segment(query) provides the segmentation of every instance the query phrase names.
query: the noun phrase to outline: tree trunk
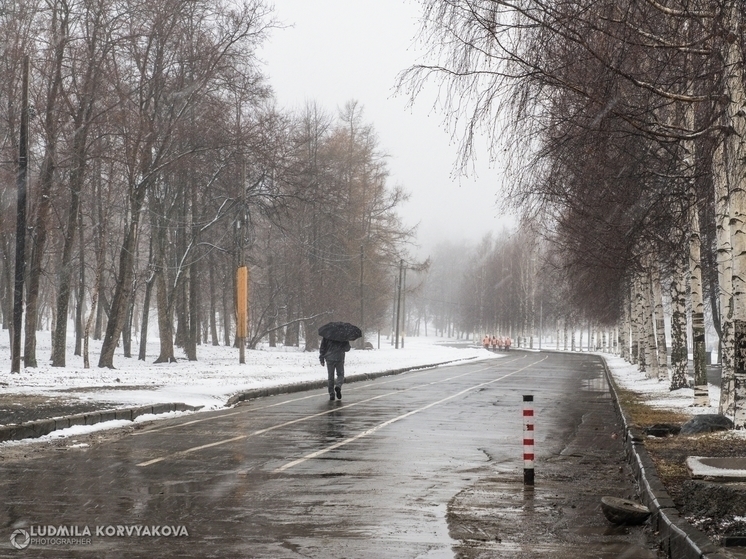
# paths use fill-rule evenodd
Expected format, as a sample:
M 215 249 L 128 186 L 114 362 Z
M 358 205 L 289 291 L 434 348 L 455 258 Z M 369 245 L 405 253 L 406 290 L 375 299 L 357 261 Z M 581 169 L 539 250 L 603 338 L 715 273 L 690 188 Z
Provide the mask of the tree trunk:
M 568 332 L 568 321 L 566 317 L 563 321 L 563 349 L 564 351 L 568 351 L 568 343 L 569 339 Z
M 51 193 L 54 180 L 59 124 L 61 118 L 58 112 L 58 100 L 62 87 L 62 72 L 64 53 L 68 37 L 68 20 L 69 14 L 65 8 L 55 4 L 52 14 L 52 30 L 55 43 L 53 76 L 48 88 L 45 112 L 44 129 L 46 134 L 45 143 L 45 152 L 40 174 L 39 195 L 35 221 L 33 227 L 31 254 L 28 273 L 28 290 L 26 300 L 24 355 L 24 366 L 29 367 L 37 367 L 36 352 L 36 338 L 38 315 L 39 288 L 47 234 L 47 226 L 52 197 Z
M 631 362 L 629 338 L 630 330 L 630 323 L 631 319 L 630 314 L 630 290 L 627 286 L 624 290 L 622 301 L 622 324 L 620 325 L 618 343 L 619 345 L 620 357 L 626 361 Z
M 639 319 L 638 304 L 636 286 L 636 276 L 630 283 L 630 343 L 630 363 L 634 365 L 638 365 L 639 353 Z
M 650 376 L 648 372 L 648 364 L 646 360 L 647 354 L 647 327 L 648 323 L 647 316 L 648 315 L 646 303 L 645 290 L 642 288 L 644 283 L 640 274 L 636 274 L 634 283 L 635 287 L 636 313 L 635 313 L 637 320 L 637 363 L 639 371 L 646 373 L 646 378 Z
M 740 39 L 743 21 L 741 15 L 742 3 L 738 0 L 729 0 L 723 7 L 725 32 L 735 37 L 732 41 L 727 36 L 723 56 L 726 72 L 724 77 L 725 89 L 725 96 L 729 101 L 725 109 L 727 133 L 724 144 L 725 150 L 724 157 L 726 164 L 727 183 L 730 187 L 730 209 L 731 215 L 730 226 L 733 262 L 732 269 L 734 356 L 734 409 L 732 417 L 737 428 L 746 427 L 746 356 L 742 355 L 742 350 L 746 348 L 746 173 L 744 173 L 744 161 L 746 161 L 746 113 L 742 110 L 746 103 L 746 95 L 743 56 Z
M 685 273 L 686 262 L 681 259 L 678 264 L 671 283 L 672 314 L 671 323 L 671 340 L 672 344 L 671 357 L 671 383 L 670 390 L 688 387 L 687 377 L 688 369 L 687 327 L 686 312 L 686 290 Z
M 188 336 L 188 343 L 186 349 L 187 357 L 189 361 L 197 361 L 197 344 L 199 333 L 199 301 L 198 297 L 199 287 L 197 267 L 196 261 L 189 266 L 188 285 L 189 292 L 188 303 L 188 319 L 189 323 Z
M 74 353 L 77 357 L 82 355 L 82 340 L 84 332 L 85 298 L 85 290 L 86 286 L 85 277 L 85 249 L 83 220 L 83 216 L 81 211 L 79 227 L 79 280 L 75 324 L 76 325 L 75 332 L 76 339 Z
M 654 306 L 651 279 L 651 275 L 648 267 L 648 271 L 641 276 L 641 288 L 643 292 L 644 300 L 644 309 L 646 340 L 645 349 L 645 358 L 648 377 L 658 379 L 660 375 L 658 367 L 658 359 L 657 340 L 655 335 L 654 322 Z
M 734 393 L 734 357 L 733 300 L 731 293 L 732 277 L 732 255 L 730 221 L 730 193 L 725 172 L 724 149 L 723 143 L 719 143 L 714 151 L 712 169 L 715 201 L 718 284 L 718 295 L 721 334 L 719 348 L 719 359 L 721 367 L 721 388 L 719 406 L 719 413 L 733 419 L 735 406 Z
M 135 300 L 136 284 L 133 284 L 132 291 L 129 302 L 125 321 L 122 332 L 122 340 L 123 356 L 126 358 L 131 358 L 132 354 L 131 350 L 132 328 L 134 312 Z
M 153 274 L 146 282 L 143 305 L 140 335 L 140 343 L 139 347 L 138 360 L 145 361 L 147 350 L 148 328 L 149 314 L 151 302 L 152 290 L 155 278 Z
M 209 261 L 209 267 L 208 271 L 209 275 L 210 302 L 209 321 L 211 341 L 213 346 L 219 346 L 219 340 L 217 328 L 216 305 L 216 291 L 214 267 L 214 259 L 211 252 L 210 254 Z
M 651 264 L 651 289 L 653 300 L 653 308 L 656 338 L 657 352 L 658 379 L 662 381 L 668 379 L 667 353 L 662 292 L 660 273 L 660 264 L 657 258 L 653 257 Z
M 127 311 L 129 307 L 129 298 L 132 292 L 132 285 L 134 274 L 134 258 L 138 239 L 140 211 L 142 207 L 146 191 L 146 184 L 139 184 L 134 190 L 133 194 L 130 198 L 130 223 L 126 229 L 122 247 L 120 251 L 119 267 L 114 296 L 109 314 L 109 318 L 102 346 L 98 367 L 114 368 L 113 361 L 114 353 L 126 319 Z
M 224 288 L 222 292 L 223 313 L 222 311 L 224 344 L 227 348 L 231 346 L 231 336 L 232 318 L 235 312 L 234 297 L 235 287 L 232 278 L 230 280 L 226 277 L 224 277 Z
M 694 406 L 705 407 L 709 406 L 709 401 L 706 364 L 705 343 L 704 304 L 702 285 L 701 264 L 700 255 L 701 251 L 698 212 L 696 203 L 692 203 L 689 210 L 690 233 L 689 238 L 689 261 L 692 322 L 693 355 L 694 367 Z
M 168 290 L 164 269 L 159 265 L 156 275 L 157 297 L 158 320 L 160 345 L 160 354 L 154 363 L 163 363 L 176 362 L 174 355 L 174 347 L 173 322 L 171 318 L 172 312 L 168 299 Z
M 41 174 L 40 195 L 33 230 L 35 234 L 30 237 L 34 241 L 31 250 L 31 255 L 28 276 L 28 287 L 26 301 L 24 354 L 24 367 L 37 367 L 36 350 L 36 335 L 38 320 L 39 287 L 42 269 L 42 264 L 47 235 L 47 227 L 51 198 L 51 191 L 54 169 L 55 147 L 48 145 Z

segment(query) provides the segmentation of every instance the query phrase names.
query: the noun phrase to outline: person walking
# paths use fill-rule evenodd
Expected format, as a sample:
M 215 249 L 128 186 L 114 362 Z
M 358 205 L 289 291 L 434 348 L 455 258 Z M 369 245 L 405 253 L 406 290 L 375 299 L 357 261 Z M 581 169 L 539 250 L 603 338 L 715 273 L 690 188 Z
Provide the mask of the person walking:
M 337 341 L 323 337 L 320 347 L 319 359 L 322 366 L 326 364 L 328 373 L 328 389 L 330 401 L 342 398 L 341 389 L 344 379 L 344 367 L 345 353 L 349 351 L 351 347 L 349 341 Z M 336 373 L 336 383 L 335 380 L 335 371 Z

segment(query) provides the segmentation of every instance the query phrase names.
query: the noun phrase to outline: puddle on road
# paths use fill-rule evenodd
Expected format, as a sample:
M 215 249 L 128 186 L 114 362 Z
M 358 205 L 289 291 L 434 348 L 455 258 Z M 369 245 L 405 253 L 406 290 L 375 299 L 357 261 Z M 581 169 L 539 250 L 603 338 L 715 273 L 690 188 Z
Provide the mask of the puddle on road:
M 602 518 L 594 505 L 596 496 L 591 493 L 570 494 L 566 483 L 546 479 L 532 489 L 524 487 L 519 479 L 492 479 L 480 482 L 456 495 L 449 504 L 448 515 L 450 534 L 457 542 L 455 549 L 460 557 L 477 557 L 487 553 L 501 558 L 550 556 L 559 559 L 574 559 L 578 557 L 651 559 L 655 556 L 641 546 L 640 534 L 629 529 L 612 526 Z
M 581 382 L 581 389 L 585 391 L 592 392 L 605 392 L 609 390 L 609 388 L 605 375 L 601 374 L 597 377 L 592 379 L 583 379 Z

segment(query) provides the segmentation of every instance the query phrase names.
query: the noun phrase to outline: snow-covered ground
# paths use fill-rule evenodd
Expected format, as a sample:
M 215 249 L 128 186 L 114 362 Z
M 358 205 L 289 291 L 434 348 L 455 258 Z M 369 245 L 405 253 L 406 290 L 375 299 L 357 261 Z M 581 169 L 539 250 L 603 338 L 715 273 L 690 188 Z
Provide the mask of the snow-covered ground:
M 68 351 L 66 368 L 56 368 L 49 365 L 50 337 L 48 332 L 39 332 L 37 357 L 40 364 L 39 368 L 23 368 L 21 373 L 10 374 L 10 355 L 7 337 L 0 342 L 0 362 L 5 363 L 4 371 L 0 371 L 0 391 L 9 394 L 26 394 L 65 398 L 100 403 L 102 409 L 116 405 L 143 405 L 155 403 L 181 402 L 208 410 L 222 408 L 232 395 L 248 390 L 322 379 L 326 379 L 326 369 L 320 365 L 317 352 L 303 352 L 298 348 L 264 347 L 246 352 L 246 364 L 239 364 L 238 349 L 221 346 L 202 345 L 198 347 L 198 361 L 191 362 L 183 358 L 172 364 L 153 364 L 157 351 L 157 340 L 148 345 L 148 360 L 142 361 L 116 354 L 114 371 L 96 367 L 100 342 L 92 342 L 90 356 L 93 367 L 84 369 L 82 357 L 73 355 L 72 346 Z M 395 349 L 382 337 L 380 350 L 368 351 L 351 350 L 348 354 L 345 367 L 348 377 L 410 367 L 418 367 L 465 359 L 494 359 L 502 356 L 467 343 L 457 343 L 447 338 L 407 338 L 404 348 Z M 693 389 L 669 390 L 669 382 L 648 379 L 633 366 L 615 356 L 603 354 L 618 385 L 640 394 L 652 406 L 683 411 L 692 414 L 718 412 L 719 388 L 710 384 L 711 407 L 692 407 Z M 106 427 L 110 425 L 100 424 L 87 429 Z
M 207 345 L 198 346 L 198 361 L 188 361 L 185 357 L 171 364 L 152 364 L 158 353 L 157 341 L 149 344 L 146 361 L 123 357 L 120 353 L 115 356 L 115 370 L 96 367 L 101 343 L 92 342 L 90 353 L 91 368 L 85 370 L 82 357 L 73 355 L 73 349 L 69 346 L 64 369 L 49 365 L 50 333 L 40 331 L 37 349 L 38 368 L 23 368 L 19 374 L 10 374 L 10 354 L 7 338 L 0 343 L 0 362 L 5 363 L 4 372 L 0 372 L 0 392 L 64 397 L 78 400 L 101 402 L 102 408 L 111 403 L 133 405 L 179 402 L 195 406 L 204 406 L 205 410 L 223 407 L 232 395 L 249 390 L 309 381 L 326 379 L 326 368 L 320 365 L 317 352 L 305 352 L 298 348 L 278 347 L 246 351 L 245 364 L 239 364 L 239 354 L 236 348 Z M 423 366 L 464 359 L 493 359 L 499 355 L 467 344 L 458 344 L 455 348 L 453 340 L 434 338 L 412 338 L 405 341 L 404 348 L 395 349 L 383 338 L 380 350 L 366 351 L 352 350 L 347 354 L 345 368 L 347 377 L 396 369 Z
M 619 386 L 642 395 L 648 405 L 658 408 L 684 411 L 691 414 L 718 414 L 718 405 L 720 397 L 720 387 L 709 384 L 710 407 L 691 407 L 695 391 L 691 388 L 686 388 L 670 391 L 670 382 L 647 378 L 645 373 L 639 372 L 636 365 L 631 365 L 619 357 L 603 354 L 615 380 Z
M 709 414 L 719 414 L 720 387 L 709 383 L 709 406 L 693 406 L 694 392 L 693 388 L 684 388 L 671 391 L 669 380 L 662 381 L 647 378 L 645 373 L 639 372 L 636 366 L 628 363 L 619 357 L 603 354 L 616 383 L 621 387 L 637 393 L 644 402 L 653 407 L 681 412 L 688 415 Z M 739 429 L 721 433 L 724 436 L 737 438 L 741 440 L 746 440 L 746 429 Z

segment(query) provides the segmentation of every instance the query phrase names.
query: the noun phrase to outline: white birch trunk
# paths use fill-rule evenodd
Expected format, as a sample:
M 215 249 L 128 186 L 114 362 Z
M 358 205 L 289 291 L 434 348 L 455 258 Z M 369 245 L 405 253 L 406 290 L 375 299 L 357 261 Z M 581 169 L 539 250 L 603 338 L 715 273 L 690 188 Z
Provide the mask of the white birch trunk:
M 691 303 L 692 342 L 694 377 L 694 398 L 693 405 L 699 407 L 708 407 L 709 403 L 706 363 L 706 355 L 703 290 L 701 264 L 701 241 L 698 211 L 698 198 L 694 184 L 695 162 L 695 143 L 688 139 L 683 145 L 684 149 L 683 172 L 687 178 L 689 185 L 688 202 L 689 200 L 688 217 L 689 233 L 688 237 L 689 255 L 689 279 Z M 690 104 L 685 107 L 684 120 L 684 125 L 687 130 L 693 130 L 695 125 L 694 107 Z
M 643 307 L 645 322 L 646 339 L 645 348 L 645 358 L 648 378 L 659 378 L 657 347 L 657 342 L 655 334 L 654 324 L 652 288 L 649 271 L 641 277 L 641 288 L 643 292 Z
M 721 369 L 721 393 L 719 405 L 719 413 L 734 419 L 734 382 L 733 353 L 734 344 L 733 327 L 732 268 L 731 232 L 730 227 L 729 189 L 725 172 L 724 146 L 722 143 L 717 146 L 713 155 L 713 177 L 715 202 L 718 279 L 718 294 L 721 328 L 721 336 L 719 350 Z
M 665 332 L 664 312 L 660 271 L 660 264 L 657 258 L 653 258 L 651 264 L 651 286 L 653 301 L 653 311 L 655 327 L 657 351 L 658 379 L 662 381 L 668 379 L 667 363 L 667 348 Z
M 709 400 L 706 365 L 705 344 L 704 306 L 701 268 L 701 250 L 697 204 L 692 203 L 689 209 L 689 223 L 690 227 L 689 244 L 689 265 L 690 279 L 692 335 L 694 370 L 694 400 L 693 405 L 699 407 L 709 407 Z
M 637 335 L 638 353 L 638 370 L 645 373 L 649 379 L 648 369 L 646 360 L 647 354 L 647 326 L 645 298 L 645 290 L 643 288 L 643 282 L 639 273 L 635 277 L 636 308 L 636 312 L 638 327 Z
M 620 357 L 626 361 L 631 363 L 630 346 L 629 348 L 630 324 L 630 306 L 629 287 L 624 290 L 623 302 L 622 323 L 619 332 L 618 340 Z
M 560 323 L 558 319 L 557 323 L 556 334 L 557 334 L 556 341 L 556 350 L 559 351 L 560 349 Z
M 617 355 L 619 355 L 619 336 L 618 329 L 616 326 L 615 328 L 612 335 L 612 340 L 611 338 L 610 343 L 612 350 L 612 354 Z
M 730 235 L 732 255 L 733 346 L 733 411 L 731 416 L 737 428 L 743 428 L 746 424 L 746 167 L 746 96 L 743 57 L 740 40 L 743 30 L 741 0 L 728 0 L 723 6 L 725 37 L 723 57 L 725 69 L 725 94 L 728 101 L 725 111 L 725 129 L 724 154 L 726 181 L 730 190 Z
M 671 343 L 672 347 L 671 356 L 671 383 L 670 390 L 688 387 L 687 375 L 688 371 L 687 326 L 686 313 L 686 284 L 685 280 L 686 268 L 685 260 L 681 259 L 676 268 L 671 284 L 672 315 L 671 322 Z
M 630 283 L 630 340 L 631 344 L 630 351 L 630 363 L 634 365 L 638 365 L 639 351 L 639 317 L 637 296 L 637 292 L 635 288 L 636 283 L 636 279 L 633 279 Z
M 568 323 L 566 318 L 564 321 L 563 345 L 564 352 L 568 350 Z

